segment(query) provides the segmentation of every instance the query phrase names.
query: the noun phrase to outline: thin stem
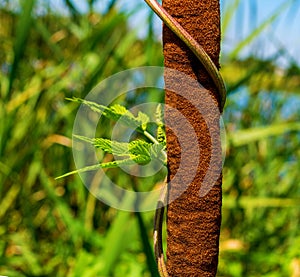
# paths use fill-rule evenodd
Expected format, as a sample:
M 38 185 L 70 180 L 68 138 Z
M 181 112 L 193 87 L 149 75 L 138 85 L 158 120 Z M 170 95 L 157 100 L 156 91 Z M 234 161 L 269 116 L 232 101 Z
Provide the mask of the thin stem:
M 152 136 L 149 132 L 145 130 L 144 132 L 143 132 L 146 137 L 155 144 L 160 144 L 155 137 Z M 164 163 L 166 164 L 167 157 L 167 153 L 164 151 L 162 151 L 162 153 L 165 159 Z
M 146 137 L 155 144 L 159 144 L 159 143 L 156 139 L 156 138 L 152 136 L 149 132 L 145 130 L 144 132 L 143 132 Z

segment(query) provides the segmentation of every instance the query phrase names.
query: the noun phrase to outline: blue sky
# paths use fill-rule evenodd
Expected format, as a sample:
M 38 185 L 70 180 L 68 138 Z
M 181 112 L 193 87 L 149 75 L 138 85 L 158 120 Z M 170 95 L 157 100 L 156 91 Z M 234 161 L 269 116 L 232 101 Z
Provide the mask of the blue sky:
M 276 11 L 280 10 L 280 15 L 273 23 L 266 27 L 260 36 L 243 51 L 243 55 L 247 56 L 250 52 L 255 55 L 265 58 L 273 55 L 278 51 L 278 47 L 283 47 L 288 49 L 289 55 L 300 65 L 300 60 L 300 0 L 245 0 L 241 0 L 239 6 L 232 19 L 229 27 L 224 34 L 222 42 L 222 51 L 229 53 L 235 48 L 238 43 L 249 35 L 253 29 L 261 25 L 266 19 L 271 17 Z M 142 8 L 138 15 L 131 19 L 131 25 L 135 27 L 139 26 L 141 35 L 146 28 L 147 24 L 145 19 L 149 9 L 143 0 L 135 1 L 120 0 L 122 7 L 128 10 L 134 9 L 137 4 Z M 234 0 L 221 0 L 221 12 L 222 18 L 225 16 Z M 161 23 L 159 18 L 155 17 L 155 23 L 157 35 L 160 40 L 161 35 Z M 279 62 L 284 66 L 286 62 L 284 56 Z
M 251 51 L 260 56 L 270 56 L 281 47 L 286 48 L 291 56 L 300 64 L 300 38 L 299 34 L 300 18 L 300 0 L 295 1 L 279 0 L 274 1 L 268 0 L 249 0 L 247 1 L 242 1 L 236 13 L 236 15 L 232 20 L 230 27 L 226 33 L 223 42 L 223 49 L 231 48 L 235 46 L 239 41 L 248 36 L 255 27 L 260 26 L 260 24 L 279 10 L 280 12 L 280 16 L 262 32 L 258 39 L 256 39 L 254 43 L 250 45 Z M 226 0 L 221 1 L 223 14 L 231 1 Z M 223 5 L 225 1 L 227 4 Z M 289 6 L 288 4 L 292 2 Z
M 242 56 L 247 56 L 250 52 L 257 56 L 265 58 L 272 55 L 278 51 L 278 47 L 283 47 L 288 50 L 289 55 L 300 65 L 300 0 L 241 0 L 238 8 L 234 14 L 228 29 L 223 34 L 222 47 L 222 51 L 225 55 L 233 50 L 239 42 L 248 36 L 252 30 L 261 24 L 265 20 L 274 14 L 284 3 L 293 3 L 286 9 L 280 9 L 281 12 L 279 17 L 263 31 L 259 37 L 242 51 Z M 130 23 L 133 28 L 139 28 L 139 33 L 141 37 L 147 28 L 147 23 L 146 19 L 150 9 L 143 0 L 127 1 L 129 0 L 119 0 L 119 7 L 127 11 L 138 11 L 130 18 Z M 238 0 L 221 0 L 221 6 L 222 20 L 230 8 L 231 4 Z M 154 24 L 158 39 L 161 39 L 161 21 L 155 16 Z M 97 3 L 97 10 L 103 10 L 110 1 L 108 0 L 102 0 Z M 73 3 L 83 11 L 87 8 L 82 4 L 86 1 L 77 0 L 73 0 Z M 58 8 L 61 4 L 61 0 L 51 0 L 53 4 Z M 280 61 L 283 66 L 285 63 L 285 58 Z

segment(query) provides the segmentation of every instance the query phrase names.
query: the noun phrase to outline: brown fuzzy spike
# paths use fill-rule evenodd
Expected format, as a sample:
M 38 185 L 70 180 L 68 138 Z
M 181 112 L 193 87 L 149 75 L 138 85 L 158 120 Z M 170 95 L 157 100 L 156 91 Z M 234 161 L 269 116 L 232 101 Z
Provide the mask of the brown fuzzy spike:
M 211 277 L 216 275 L 218 260 L 219 237 L 221 220 L 221 202 L 222 198 L 221 189 L 221 159 L 220 132 L 219 127 L 218 96 L 215 86 L 208 74 L 195 56 L 165 25 L 163 31 L 164 54 L 166 67 L 180 71 L 200 82 L 205 89 L 191 85 L 171 72 L 166 72 L 165 76 L 166 92 L 165 100 L 166 104 L 183 114 L 187 121 L 181 120 L 176 112 L 170 108 L 166 109 L 166 124 L 175 125 L 175 130 L 167 126 L 167 140 L 169 175 L 169 179 L 173 180 L 170 185 L 169 198 L 171 202 L 168 207 L 167 218 L 167 267 L 169 276 L 196 276 Z M 163 6 L 203 47 L 217 66 L 219 68 L 220 36 L 220 12 L 218 0 L 163 0 Z M 205 196 L 200 196 L 199 191 L 210 183 L 212 187 Z M 188 121 L 196 133 L 194 141 L 191 133 L 187 132 Z M 192 173 L 191 168 L 196 165 L 197 170 L 192 182 L 188 181 Z M 178 169 L 183 166 L 185 172 L 178 178 L 174 178 Z M 195 143 L 201 151 L 197 151 L 192 147 L 188 147 Z M 187 190 L 182 194 L 181 193 L 186 186 Z M 193 99 L 193 103 L 185 98 Z M 188 159 L 184 159 L 184 155 L 188 155 Z M 180 91 L 179 95 L 173 90 Z M 207 100 L 206 94 L 211 97 Z M 186 152 L 182 153 L 184 147 Z

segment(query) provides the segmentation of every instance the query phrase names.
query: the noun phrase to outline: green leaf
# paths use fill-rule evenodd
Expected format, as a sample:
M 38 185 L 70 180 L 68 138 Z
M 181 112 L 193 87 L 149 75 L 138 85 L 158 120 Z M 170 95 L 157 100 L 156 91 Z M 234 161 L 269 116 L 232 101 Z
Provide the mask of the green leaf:
M 76 170 L 67 173 L 57 177 L 55 179 L 63 178 L 77 173 L 81 173 L 89 171 L 96 170 L 100 168 L 114 168 L 118 167 L 122 165 L 132 165 L 136 163 L 141 165 L 149 163 L 153 158 L 159 159 L 161 161 L 165 164 L 166 162 L 166 156 L 164 151 L 165 147 L 160 144 L 154 144 L 148 143 L 142 140 L 136 140 L 129 143 L 125 143 L 113 141 L 106 139 L 100 138 L 92 139 L 82 136 L 75 135 L 75 137 L 84 141 L 89 142 L 105 151 L 105 152 L 120 156 L 125 156 L 126 158 L 121 160 L 117 160 L 110 162 L 105 163 L 101 163 L 89 166 Z
M 152 144 L 150 150 L 150 154 L 151 158 L 155 158 L 160 160 L 161 161 L 162 161 L 165 165 L 167 161 L 166 160 L 165 147 L 161 144 Z
M 121 123 L 125 125 L 134 129 L 137 129 L 137 131 L 142 132 L 147 129 L 147 125 L 149 121 L 149 117 L 145 114 L 141 112 L 140 111 L 137 117 L 136 117 L 128 110 L 123 106 L 118 104 L 113 105 L 109 107 L 104 106 L 91 101 L 84 100 L 84 99 L 77 98 L 73 97 L 75 98 L 65 98 L 68 100 L 86 105 L 92 110 L 98 113 L 100 113 L 107 118 L 116 121 L 120 120 Z
M 111 110 L 114 111 L 115 114 L 122 115 L 127 114 L 125 113 L 129 112 L 125 107 L 119 104 L 116 104 L 111 106 Z
M 129 143 L 129 150 L 131 154 L 136 155 L 143 154 L 141 155 L 146 155 L 146 154 L 150 155 L 150 150 L 151 144 L 146 142 L 142 140 L 135 140 Z
M 114 168 L 121 165 L 144 164 L 149 163 L 153 158 L 158 159 L 165 164 L 166 163 L 165 142 L 165 134 L 163 129 L 162 114 L 161 106 L 159 105 L 157 109 L 157 123 L 160 128 L 160 139 L 162 143 L 158 143 L 152 135 L 146 131 L 147 125 L 150 119 L 145 113 L 139 112 L 137 118 L 129 111 L 125 107 L 118 104 L 108 107 L 89 101 L 78 98 L 67 99 L 69 100 L 81 103 L 86 105 L 96 112 L 101 113 L 109 119 L 118 120 L 122 120 L 123 124 L 136 127 L 134 128 L 140 128 L 142 132 L 146 137 L 151 139 L 152 143 L 149 143 L 142 140 L 135 140 L 131 142 L 122 142 L 112 141 L 108 139 L 100 138 L 90 138 L 78 135 L 74 135 L 74 137 L 83 141 L 90 143 L 96 147 L 101 149 L 107 153 L 113 154 L 118 156 L 122 156 L 126 159 L 103 163 L 102 163 L 86 167 L 67 173 L 56 178 L 57 179 L 65 177 L 74 174 L 98 169 L 99 168 Z
M 138 113 L 137 120 L 142 123 L 141 126 L 143 131 L 145 131 L 147 128 L 147 126 L 150 120 L 148 116 L 149 115 L 147 115 L 144 113 L 140 111 Z
M 132 160 L 139 164 L 145 164 L 151 161 L 150 151 L 151 145 L 151 144 L 141 140 L 136 140 L 129 143 L 129 149 Z
M 156 117 L 156 122 L 158 126 L 162 125 L 162 126 L 164 125 L 163 120 L 163 112 L 161 104 L 157 104 L 159 105 L 157 106 L 155 115 Z
M 55 178 L 56 180 L 59 179 L 72 175 L 79 173 L 81 173 L 96 170 L 100 168 L 115 168 L 120 166 L 121 165 L 131 165 L 135 163 L 132 158 L 128 158 L 128 159 L 114 161 L 105 163 L 101 163 L 89 166 L 76 170 L 72 171 L 62 175 Z
M 81 140 L 88 142 L 92 144 L 97 148 L 99 148 L 106 152 L 107 153 L 113 154 L 119 156 L 129 155 L 129 143 L 123 142 L 112 141 L 108 139 L 100 138 L 93 138 L 93 139 L 85 137 L 83 136 L 75 135 L 73 136 Z
M 137 131 L 142 132 L 142 126 L 143 122 L 139 120 L 129 111 L 128 110 L 124 111 L 121 110 L 120 107 L 125 107 L 118 105 L 115 105 L 111 106 L 110 110 L 107 110 L 105 116 L 112 119 L 116 121 L 118 120 L 124 125 L 130 127 L 134 129 L 137 129 Z M 113 117 L 110 117 L 110 112 L 112 116 L 118 115 L 117 116 L 115 120 Z
M 67 100 L 78 103 L 83 104 L 87 106 L 92 110 L 99 113 L 102 113 L 103 111 L 106 107 L 102 105 L 100 105 L 94 102 L 85 100 L 80 98 L 74 97 L 72 98 L 66 98 L 66 100 Z
M 159 104 L 157 107 L 156 111 L 156 115 L 157 133 L 157 141 L 165 146 L 166 144 L 166 136 L 164 128 L 163 117 L 163 113 L 161 105 Z

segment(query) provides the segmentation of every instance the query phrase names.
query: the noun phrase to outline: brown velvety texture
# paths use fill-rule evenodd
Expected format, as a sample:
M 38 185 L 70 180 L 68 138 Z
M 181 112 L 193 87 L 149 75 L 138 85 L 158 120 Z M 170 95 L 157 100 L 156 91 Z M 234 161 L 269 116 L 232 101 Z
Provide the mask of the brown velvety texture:
M 203 89 L 188 86 L 181 80 L 170 73 L 165 74 L 166 93 L 165 103 L 181 112 L 194 129 L 200 152 L 191 150 L 188 154 L 190 158 L 186 165 L 185 176 L 171 183 L 169 190 L 169 200 L 176 199 L 169 204 L 167 214 L 167 269 L 170 276 L 215 276 L 217 270 L 220 227 L 221 221 L 221 204 L 222 200 L 221 185 L 222 179 L 220 171 L 221 165 L 221 151 L 219 129 L 219 113 L 211 106 L 219 106 L 218 94 L 212 80 L 194 54 L 164 25 L 163 35 L 165 66 L 185 73 L 200 82 L 203 87 L 209 91 L 212 101 L 207 101 L 203 94 Z M 218 0 L 163 0 L 163 6 L 202 46 L 210 56 L 219 68 L 220 36 L 220 12 Z M 173 179 L 180 165 L 182 155 L 180 145 L 174 131 L 167 127 L 167 140 L 169 175 L 169 180 Z M 216 155 L 217 162 L 212 165 L 213 170 L 218 173 L 217 180 L 211 180 L 213 187 L 204 197 L 199 197 L 199 191 L 212 159 L 212 155 Z M 185 133 L 184 137 L 179 139 L 183 145 L 191 143 L 191 136 L 186 130 L 186 123 L 178 118 L 177 114 L 166 108 L 165 119 L 169 122 L 176 122 L 176 129 L 181 133 Z M 184 93 L 196 95 L 195 102 L 206 104 L 205 114 L 201 113 L 188 100 L 174 92 L 174 89 L 180 90 Z M 188 169 L 196 163 L 198 167 L 195 177 L 191 183 L 185 181 L 192 174 Z M 212 132 L 217 146 L 216 152 L 212 152 Z M 207 122 L 213 126 L 213 132 L 208 131 Z M 187 186 L 187 190 L 181 194 L 182 188 Z

